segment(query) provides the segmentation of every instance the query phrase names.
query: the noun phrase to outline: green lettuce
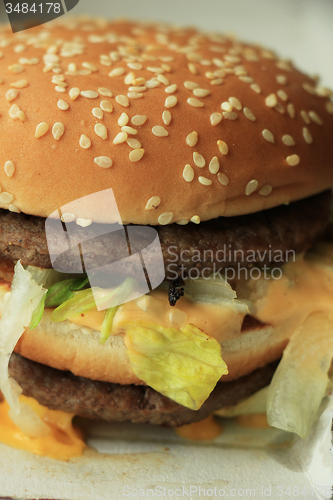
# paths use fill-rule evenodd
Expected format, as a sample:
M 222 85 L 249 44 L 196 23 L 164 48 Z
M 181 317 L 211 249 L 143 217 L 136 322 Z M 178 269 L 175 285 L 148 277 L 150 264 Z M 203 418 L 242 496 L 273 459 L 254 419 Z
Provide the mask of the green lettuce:
M 172 400 L 192 410 L 198 410 L 208 397 L 221 377 L 228 372 L 227 367 L 222 358 L 221 346 L 217 341 L 192 324 L 180 329 L 163 327 L 155 324 L 135 325 L 125 333 L 125 344 L 132 369 L 136 376 L 157 391 Z

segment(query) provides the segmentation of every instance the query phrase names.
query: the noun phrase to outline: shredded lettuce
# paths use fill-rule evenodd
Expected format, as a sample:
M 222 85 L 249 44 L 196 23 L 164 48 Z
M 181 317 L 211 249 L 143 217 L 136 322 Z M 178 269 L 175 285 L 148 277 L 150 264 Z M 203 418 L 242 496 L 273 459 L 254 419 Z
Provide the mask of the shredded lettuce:
M 306 321 L 299 330 L 295 332 L 284 351 L 282 359 L 274 375 L 269 389 L 267 405 L 267 415 L 269 425 L 295 433 L 303 438 L 307 436 L 318 415 L 318 410 L 327 388 L 329 380 L 328 373 L 333 355 L 333 318 L 323 313 L 313 313 Z
M 155 324 L 147 324 L 145 325 L 135 325 L 126 332 L 125 341 L 129 358 L 133 371 L 137 377 L 156 390 L 170 399 L 192 410 L 198 410 L 214 388 L 220 377 L 228 372 L 227 367 L 222 358 L 221 346 L 217 341 L 192 324 L 180 329 L 163 327 Z

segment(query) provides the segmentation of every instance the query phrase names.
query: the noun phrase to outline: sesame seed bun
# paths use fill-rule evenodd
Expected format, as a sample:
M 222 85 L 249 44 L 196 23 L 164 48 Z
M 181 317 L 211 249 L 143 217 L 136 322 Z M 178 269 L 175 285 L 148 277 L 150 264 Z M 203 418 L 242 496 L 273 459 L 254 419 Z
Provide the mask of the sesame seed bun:
M 3 28 L 0 65 L 1 83 L 0 133 L 3 139 L 0 156 L 3 167 L 0 171 L 0 207 L 46 217 L 73 200 L 112 188 L 123 223 L 160 224 L 198 222 L 221 216 L 232 216 L 254 212 L 309 196 L 333 185 L 333 115 L 332 92 L 318 86 L 315 80 L 296 70 L 290 62 L 281 60 L 273 53 L 258 46 L 251 46 L 220 35 L 201 33 L 195 30 L 124 22 L 60 20 L 14 35 L 9 28 Z M 98 206 L 87 202 L 74 214 L 75 218 L 106 223 L 113 222 L 101 198 Z

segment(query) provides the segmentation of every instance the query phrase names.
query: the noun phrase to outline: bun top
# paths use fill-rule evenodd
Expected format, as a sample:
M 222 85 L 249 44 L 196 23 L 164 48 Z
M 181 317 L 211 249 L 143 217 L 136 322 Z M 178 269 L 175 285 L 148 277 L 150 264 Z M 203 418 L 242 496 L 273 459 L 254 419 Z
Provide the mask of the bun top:
M 8 27 L 0 31 L 1 61 L 0 135 L 2 139 L 0 151 L 0 207 L 46 217 L 72 201 L 100 191 L 113 190 L 123 223 L 148 224 L 195 223 L 220 216 L 232 216 L 258 211 L 315 194 L 333 185 L 333 113 L 332 92 L 317 85 L 317 81 L 296 70 L 290 61 L 281 60 L 274 53 L 259 46 L 252 46 L 222 35 L 169 26 L 81 19 L 60 20 L 13 35 Z M 92 221 L 107 223 L 114 222 L 106 207 L 104 191 L 97 205 L 87 199 L 72 217 L 82 225 Z

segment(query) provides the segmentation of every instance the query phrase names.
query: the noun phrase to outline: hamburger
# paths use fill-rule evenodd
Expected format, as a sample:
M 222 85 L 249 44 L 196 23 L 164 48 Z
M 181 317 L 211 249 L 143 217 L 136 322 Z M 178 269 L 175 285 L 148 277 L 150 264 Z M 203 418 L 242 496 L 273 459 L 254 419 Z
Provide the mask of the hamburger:
M 226 413 L 262 390 L 266 391 L 269 423 L 305 436 L 312 425 L 329 383 L 328 373 L 333 351 L 332 238 L 329 223 L 331 198 L 333 109 L 332 92 L 269 50 L 218 34 L 163 25 L 118 21 L 67 19 L 54 22 L 13 35 L 8 27 L 1 30 L 2 115 L 0 121 L 2 170 L 0 174 L 1 340 L 1 389 L 11 409 L 11 418 L 26 435 L 37 437 L 50 431 L 44 408 L 67 414 L 107 420 L 157 424 L 176 427 L 203 419 L 215 412 Z M 143 251 L 151 249 L 142 263 L 143 275 L 125 257 Z M 134 284 L 150 285 L 150 292 L 133 294 Z M 118 211 L 109 210 L 108 202 L 111 191 Z M 162 261 L 163 283 L 154 273 Z M 137 231 L 136 241 L 129 251 L 130 236 Z M 64 247 L 64 232 L 70 236 L 70 246 Z M 157 234 L 160 246 L 151 246 Z M 117 283 L 119 272 L 127 277 Z M 84 240 L 84 253 L 77 252 Z

